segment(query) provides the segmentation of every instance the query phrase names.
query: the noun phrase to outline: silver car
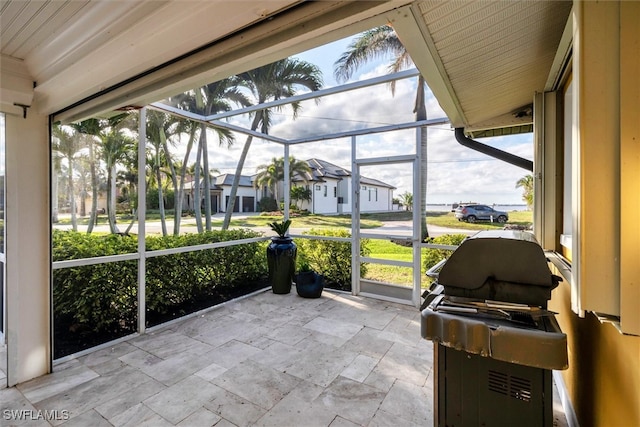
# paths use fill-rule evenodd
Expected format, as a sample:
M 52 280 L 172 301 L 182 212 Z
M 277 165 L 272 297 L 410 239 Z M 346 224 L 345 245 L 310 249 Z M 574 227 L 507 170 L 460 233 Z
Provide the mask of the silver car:
M 455 210 L 455 217 L 460 221 L 465 221 L 470 223 L 474 223 L 477 221 L 489 221 L 501 223 L 506 223 L 508 220 L 508 212 L 498 211 L 489 206 L 480 204 L 461 204 Z

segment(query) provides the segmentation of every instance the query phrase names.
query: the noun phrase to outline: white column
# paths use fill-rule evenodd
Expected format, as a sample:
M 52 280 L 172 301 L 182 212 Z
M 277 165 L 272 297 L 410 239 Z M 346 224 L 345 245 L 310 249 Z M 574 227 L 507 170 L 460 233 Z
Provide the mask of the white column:
M 7 322 L 6 328 L 7 350 L 7 377 L 9 386 L 46 374 L 51 371 L 51 354 L 50 327 L 51 323 L 50 248 L 50 229 L 51 225 L 50 194 L 49 130 L 48 117 L 37 114 L 37 109 L 32 107 L 27 112 L 26 118 L 19 114 L 10 113 L 6 115 L 6 208 L 5 212 L 6 236 L 6 294 Z

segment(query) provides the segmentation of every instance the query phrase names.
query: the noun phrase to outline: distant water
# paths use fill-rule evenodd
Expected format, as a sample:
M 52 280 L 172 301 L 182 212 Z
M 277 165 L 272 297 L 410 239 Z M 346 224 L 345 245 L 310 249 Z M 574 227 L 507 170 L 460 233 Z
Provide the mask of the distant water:
M 497 204 L 494 205 L 490 204 L 490 206 L 497 210 L 509 212 L 512 211 L 526 211 L 527 209 L 526 204 L 511 204 L 507 205 Z M 452 204 L 429 204 L 426 209 L 429 211 L 452 211 Z

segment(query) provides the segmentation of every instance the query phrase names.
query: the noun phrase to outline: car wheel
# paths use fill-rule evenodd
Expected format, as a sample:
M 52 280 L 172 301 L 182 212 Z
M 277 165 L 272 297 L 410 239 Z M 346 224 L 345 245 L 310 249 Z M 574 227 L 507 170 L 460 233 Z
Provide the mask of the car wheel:
M 507 222 L 507 217 L 503 215 L 502 215 L 498 217 L 497 220 L 499 223 L 503 224 Z
M 475 223 L 477 219 L 474 215 L 469 215 L 467 218 L 467 222 L 471 223 Z

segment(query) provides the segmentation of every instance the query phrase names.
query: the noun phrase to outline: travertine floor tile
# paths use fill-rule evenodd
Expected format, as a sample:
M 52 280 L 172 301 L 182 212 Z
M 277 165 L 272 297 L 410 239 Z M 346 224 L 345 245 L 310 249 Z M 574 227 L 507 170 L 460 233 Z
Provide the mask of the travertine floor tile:
M 190 376 L 142 402 L 152 410 L 170 422 L 174 424 L 178 423 L 195 412 L 207 402 L 214 398 L 219 391 L 218 387 L 196 376 Z
M 433 343 L 420 337 L 420 314 L 417 309 L 399 304 L 326 291 L 317 299 L 300 298 L 294 291 L 288 295 L 277 295 L 267 291 L 223 306 L 192 318 L 176 322 L 125 342 L 55 365 L 55 372 L 12 388 L 0 389 L 0 417 L 8 410 L 23 418 L 10 420 L 10 425 L 41 426 L 190 426 L 243 427 L 247 426 L 310 427 L 394 427 L 433 425 Z M 44 410 L 65 412 L 69 418 L 49 421 L 24 418 Z M 554 411 L 554 420 L 560 425 L 566 425 L 559 408 Z
M 326 388 L 314 402 L 320 403 L 330 412 L 335 413 L 352 422 L 361 425 L 366 425 L 372 419 L 381 403 L 385 397 L 385 393 L 379 390 L 364 384 L 343 377 L 339 377 Z
M 398 420 L 405 420 L 405 423 L 398 422 L 398 425 L 402 424 L 407 425 L 433 425 L 433 395 L 427 387 L 422 387 L 399 380 L 392 385 L 379 409 L 392 415 Z
M 254 425 L 257 420 L 265 414 L 267 410 L 223 389 L 219 389 L 211 400 L 203 405 L 204 407 L 223 418 L 221 422 L 215 425 L 217 426 L 223 425 L 232 425 L 240 427 L 245 427 Z
M 220 387 L 245 399 L 265 409 L 270 409 L 299 384 L 300 380 L 286 373 L 280 372 L 251 360 L 246 360 L 213 380 L 212 382 Z

